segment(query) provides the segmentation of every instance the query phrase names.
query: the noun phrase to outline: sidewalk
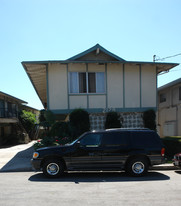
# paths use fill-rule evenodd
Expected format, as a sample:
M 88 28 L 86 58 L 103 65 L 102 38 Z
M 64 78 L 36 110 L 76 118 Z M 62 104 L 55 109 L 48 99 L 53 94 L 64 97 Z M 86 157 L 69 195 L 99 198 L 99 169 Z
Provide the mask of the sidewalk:
M 25 144 L 15 146 L 7 148 L 4 148 L 0 149 L 0 172 L 10 172 L 19 171 L 17 172 L 24 171 L 32 171 L 32 168 L 30 162 L 31 159 L 34 151 L 33 146 L 33 145 L 35 142 L 36 141 L 32 141 L 31 143 Z
M 0 149 L 0 172 L 18 172 L 33 171 L 32 168 L 30 161 L 34 152 L 33 145 L 36 141 L 33 141 L 27 144 L 19 145 L 7 148 L 4 148 Z M 149 170 L 177 170 L 177 168 L 171 163 L 168 164 L 156 165 L 150 168 Z
M 152 167 L 151 166 L 149 170 L 159 170 L 157 171 L 162 170 L 178 170 L 177 166 L 176 168 L 172 163 L 164 163 L 166 164 L 156 165 Z

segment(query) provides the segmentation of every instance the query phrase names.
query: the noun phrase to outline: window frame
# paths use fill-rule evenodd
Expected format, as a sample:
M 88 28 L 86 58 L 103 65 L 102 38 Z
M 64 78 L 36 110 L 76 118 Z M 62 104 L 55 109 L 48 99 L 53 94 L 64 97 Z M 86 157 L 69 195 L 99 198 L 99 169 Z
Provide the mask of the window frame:
M 80 147 L 100 147 L 101 145 L 102 138 L 102 134 L 100 133 L 90 133 L 85 135 L 79 140 L 80 144 Z M 86 140 L 88 140 L 86 139 L 93 140 L 95 139 L 96 140 L 95 144 L 91 143 L 91 145 L 89 141 L 89 143 L 83 142 Z M 98 143 L 97 141 L 98 139 Z
M 97 95 L 101 94 L 99 95 L 104 94 L 106 94 L 106 77 L 105 72 L 81 72 L 81 71 L 79 72 L 69 72 L 68 79 L 68 83 L 69 87 L 68 90 L 70 95 L 91 94 L 99 94 Z M 89 84 L 89 74 L 93 74 L 94 73 L 95 75 L 95 90 L 97 90 L 96 83 L 97 74 L 99 73 L 103 74 L 103 90 L 105 91 L 101 92 L 96 92 L 98 91 L 92 92 L 88 92 L 90 91 Z M 85 73 L 86 81 L 86 88 L 82 88 L 87 92 L 80 92 L 80 79 L 78 78 L 80 78 L 79 74 L 81 73 Z M 74 73 L 77 79 L 76 81 L 78 82 L 77 87 L 77 92 L 73 92 L 72 93 L 71 88 L 73 88 L 71 84 L 71 73 Z
M 159 96 L 159 100 L 160 98 L 159 102 L 162 103 L 166 102 L 167 101 L 167 97 L 166 93 L 161 93 Z

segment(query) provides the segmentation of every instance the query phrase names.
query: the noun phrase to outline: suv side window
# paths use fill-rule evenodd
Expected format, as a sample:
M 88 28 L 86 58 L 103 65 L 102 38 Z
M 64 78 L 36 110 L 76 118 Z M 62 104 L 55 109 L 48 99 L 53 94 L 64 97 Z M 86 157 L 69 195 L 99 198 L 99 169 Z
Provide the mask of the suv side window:
M 110 132 L 108 133 L 104 133 L 102 140 L 102 145 L 111 146 L 115 146 L 126 145 L 128 144 L 128 140 L 129 136 L 128 138 L 129 133 L 125 132 Z
M 103 136 L 99 133 L 91 133 L 93 134 L 88 134 L 83 137 L 80 141 L 80 145 L 82 146 L 89 147 L 97 147 L 99 146 L 101 141 L 101 136 Z

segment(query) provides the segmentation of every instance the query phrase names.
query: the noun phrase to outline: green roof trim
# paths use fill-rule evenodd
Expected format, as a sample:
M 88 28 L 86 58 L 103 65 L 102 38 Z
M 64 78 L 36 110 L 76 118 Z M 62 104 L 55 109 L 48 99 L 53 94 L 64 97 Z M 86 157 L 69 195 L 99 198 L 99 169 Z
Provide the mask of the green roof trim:
M 102 45 L 96 44 L 96 45 L 87 50 L 76 55 L 68 59 L 68 60 L 72 60 L 70 61 L 74 60 L 74 61 L 94 51 L 98 49 L 104 53 L 116 59 L 117 61 L 121 62 L 125 62 L 127 61 L 114 54 L 110 52 L 101 46 Z

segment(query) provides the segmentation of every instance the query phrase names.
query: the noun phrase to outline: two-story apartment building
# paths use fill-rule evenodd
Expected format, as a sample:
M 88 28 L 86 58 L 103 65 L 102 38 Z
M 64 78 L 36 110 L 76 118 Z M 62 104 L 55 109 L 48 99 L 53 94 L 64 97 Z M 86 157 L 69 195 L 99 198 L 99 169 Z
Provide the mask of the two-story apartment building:
M 158 119 L 159 131 L 161 136 L 181 136 L 181 126 L 180 128 L 181 122 L 181 78 L 178 79 L 167 84 L 163 86 L 158 89 L 158 101 L 159 103 L 158 108 Z
M 124 127 L 143 127 L 142 116 L 142 112 L 151 109 L 157 110 L 157 76 L 160 72 L 169 70 L 177 65 L 173 63 L 143 62 L 127 61 L 110 52 L 98 44 L 93 47 L 73 57 L 66 60 L 50 61 L 24 61 L 22 64 L 34 87 L 44 107 L 56 114 L 57 118 L 64 117 L 76 108 L 82 108 L 88 111 L 90 114 L 91 125 L 92 129 L 98 129 L 103 128 L 105 117 L 105 113 L 112 110 L 120 113 L 122 117 Z
M 18 113 L 20 109 L 23 104 L 27 104 L 27 102 L 0 91 L 0 146 L 1 144 L 2 138 L 6 137 L 17 132 L 17 128 L 19 121 L 18 117 Z

